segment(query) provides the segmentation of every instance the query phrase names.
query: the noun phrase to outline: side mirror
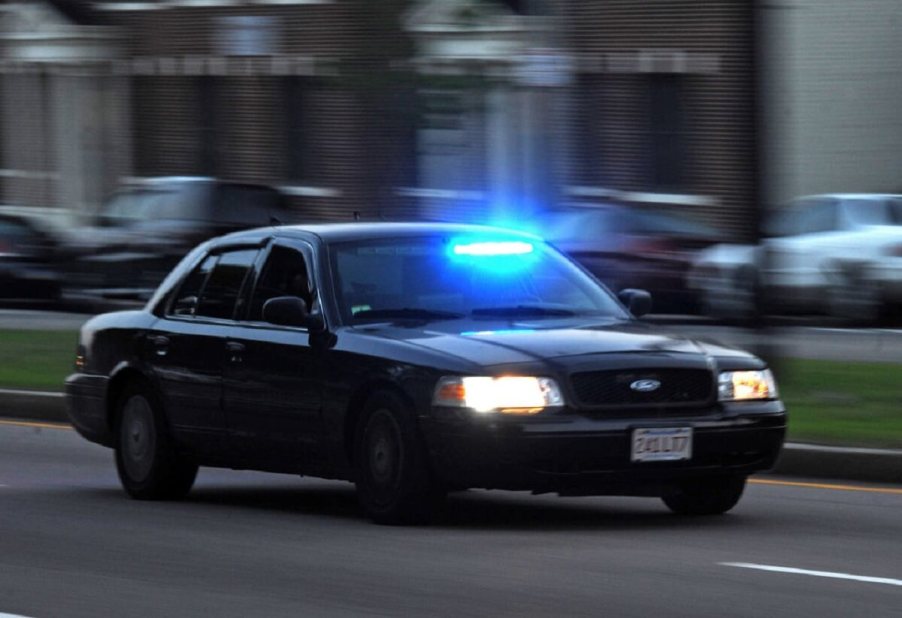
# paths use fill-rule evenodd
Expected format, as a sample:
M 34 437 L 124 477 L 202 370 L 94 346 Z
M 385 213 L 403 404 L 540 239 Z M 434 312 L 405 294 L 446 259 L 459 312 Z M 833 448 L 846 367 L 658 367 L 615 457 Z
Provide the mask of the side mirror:
M 199 300 L 196 295 L 191 295 L 176 300 L 173 307 L 173 313 L 176 315 L 186 315 L 191 316 L 195 313 Z
M 650 293 L 644 290 L 628 288 L 622 290 L 617 294 L 618 298 L 628 309 L 635 317 L 640 317 L 650 313 L 652 306 L 652 298 Z
M 304 327 L 310 330 L 320 330 L 323 325 L 321 316 L 309 314 L 306 302 L 301 298 L 294 296 L 282 296 L 269 299 L 263 304 L 262 315 L 264 321 L 274 324 L 286 326 Z

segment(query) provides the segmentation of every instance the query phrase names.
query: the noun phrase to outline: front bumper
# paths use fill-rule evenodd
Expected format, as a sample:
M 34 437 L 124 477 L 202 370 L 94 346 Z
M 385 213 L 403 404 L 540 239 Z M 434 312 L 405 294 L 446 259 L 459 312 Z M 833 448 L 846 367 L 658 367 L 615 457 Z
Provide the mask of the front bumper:
M 107 446 L 113 446 L 113 437 L 108 421 L 106 397 L 108 378 L 104 376 L 76 373 L 69 376 L 65 383 L 65 391 L 66 411 L 74 428 L 84 437 L 93 442 Z
M 433 414 L 420 420 L 436 475 L 450 486 L 555 492 L 565 495 L 664 495 L 683 479 L 701 476 L 724 475 L 746 475 L 771 468 L 775 464 L 785 437 L 786 415 L 781 401 L 739 404 L 739 410 L 725 408 L 690 416 L 611 418 L 590 418 L 574 414 L 549 415 L 547 419 L 481 418 Z M 692 459 L 676 462 L 630 462 L 632 430 L 643 427 L 693 427 Z

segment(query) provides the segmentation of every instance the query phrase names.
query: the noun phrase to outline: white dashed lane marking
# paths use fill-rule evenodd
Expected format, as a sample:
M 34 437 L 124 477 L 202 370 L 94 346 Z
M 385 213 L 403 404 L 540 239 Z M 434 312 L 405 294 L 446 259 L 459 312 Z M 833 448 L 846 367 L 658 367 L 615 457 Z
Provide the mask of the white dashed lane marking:
M 865 576 L 844 573 L 801 569 L 797 568 L 758 564 L 752 563 L 730 562 L 718 563 L 723 566 L 757 570 L 779 573 L 837 579 L 897 586 L 902 586 L 902 580 L 889 578 Z

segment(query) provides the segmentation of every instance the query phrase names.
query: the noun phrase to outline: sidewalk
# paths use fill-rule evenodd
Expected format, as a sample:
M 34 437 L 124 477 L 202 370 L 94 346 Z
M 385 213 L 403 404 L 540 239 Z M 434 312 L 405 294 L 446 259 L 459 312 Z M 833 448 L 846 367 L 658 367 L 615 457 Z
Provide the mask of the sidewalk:
M 809 444 L 787 443 L 773 473 L 788 476 L 851 480 L 865 482 L 902 484 L 902 450 L 822 446 Z M 54 393 L 0 389 L 0 417 L 49 422 L 68 422 L 62 393 Z

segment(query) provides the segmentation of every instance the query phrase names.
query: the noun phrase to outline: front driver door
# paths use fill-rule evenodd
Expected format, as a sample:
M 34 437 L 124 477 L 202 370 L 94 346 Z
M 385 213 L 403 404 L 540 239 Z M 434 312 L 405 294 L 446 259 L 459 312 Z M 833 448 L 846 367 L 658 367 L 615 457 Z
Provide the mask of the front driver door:
M 224 368 L 224 407 L 228 425 L 231 450 L 251 467 L 279 471 L 310 470 L 320 459 L 319 447 L 321 434 L 320 414 L 322 399 L 320 370 L 322 349 L 310 344 L 310 336 L 306 329 L 273 325 L 262 321 L 262 307 L 266 300 L 279 296 L 300 296 L 314 312 L 318 307 L 308 265 L 311 252 L 302 247 L 275 243 L 271 247 L 243 318 L 229 331 L 226 341 L 227 356 Z

